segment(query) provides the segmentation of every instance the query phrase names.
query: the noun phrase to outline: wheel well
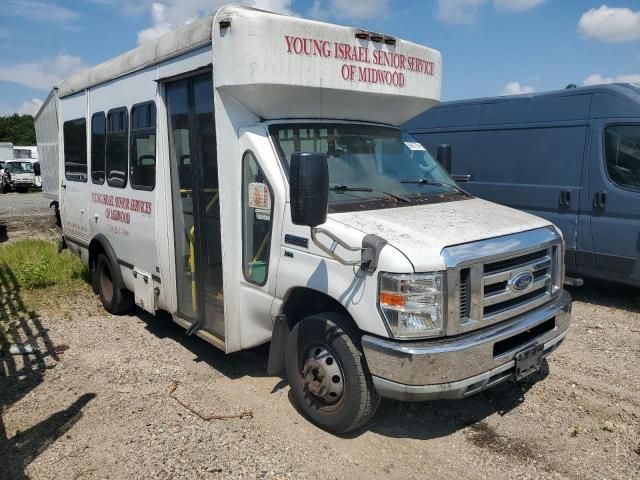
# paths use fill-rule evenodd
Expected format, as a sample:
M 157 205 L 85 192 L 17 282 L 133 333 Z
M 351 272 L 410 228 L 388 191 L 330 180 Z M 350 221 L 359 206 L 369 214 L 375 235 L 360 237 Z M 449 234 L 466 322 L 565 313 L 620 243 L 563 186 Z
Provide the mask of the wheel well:
M 325 312 L 332 312 L 342 314 L 354 327 L 358 328 L 353 319 L 347 310 L 343 305 L 333 298 L 324 293 L 305 287 L 298 287 L 289 292 L 283 308 L 282 312 L 286 317 L 290 329 L 297 323 L 306 317 L 313 314 Z
M 90 242 L 89 249 L 89 266 L 91 271 L 95 270 L 96 261 L 97 263 L 97 258 L 101 253 L 106 255 L 106 252 L 101 242 L 95 239 Z

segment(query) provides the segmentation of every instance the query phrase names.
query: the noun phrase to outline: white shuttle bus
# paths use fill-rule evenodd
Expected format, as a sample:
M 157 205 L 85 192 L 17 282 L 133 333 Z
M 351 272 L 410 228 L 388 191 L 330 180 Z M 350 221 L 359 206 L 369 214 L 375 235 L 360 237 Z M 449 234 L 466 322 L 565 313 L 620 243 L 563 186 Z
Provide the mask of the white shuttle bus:
M 378 33 L 295 18 L 238 6 L 228 7 L 62 82 L 43 107 L 42 121 L 57 123 L 59 151 L 58 185 L 64 244 L 91 266 L 94 288 L 109 313 L 123 313 L 135 305 L 149 312 L 168 311 L 179 325 L 228 353 L 271 342 L 267 371 L 274 375 L 284 371 L 295 400 L 308 419 L 331 432 L 345 432 L 363 425 L 374 413 L 382 396 L 409 401 L 466 397 L 507 379 L 521 379 L 535 371 L 567 335 L 572 301 L 563 286 L 563 241 L 557 229 L 545 220 L 472 197 L 461 189 L 415 139 L 395 127 L 440 101 L 442 63 L 438 51 Z

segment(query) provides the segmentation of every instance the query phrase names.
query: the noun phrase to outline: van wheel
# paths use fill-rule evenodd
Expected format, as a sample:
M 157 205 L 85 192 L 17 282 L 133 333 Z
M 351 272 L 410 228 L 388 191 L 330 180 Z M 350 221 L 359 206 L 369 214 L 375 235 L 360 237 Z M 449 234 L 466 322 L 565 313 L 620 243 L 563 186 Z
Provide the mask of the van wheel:
M 345 433 L 364 425 L 374 414 L 378 407 L 380 399 L 373 385 L 364 355 L 359 347 L 359 336 L 342 315 L 331 313 L 323 313 L 310 316 L 295 325 L 287 341 L 285 361 L 287 379 L 295 401 L 306 417 L 325 430 L 336 433 Z
M 94 272 L 93 284 L 97 291 L 104 308 L 111 314 L 118 315 L 128 312 L 133 306 L 134 301 L 132 293 L 113 279 L 113 267 L 105 254 L 99 254 Z

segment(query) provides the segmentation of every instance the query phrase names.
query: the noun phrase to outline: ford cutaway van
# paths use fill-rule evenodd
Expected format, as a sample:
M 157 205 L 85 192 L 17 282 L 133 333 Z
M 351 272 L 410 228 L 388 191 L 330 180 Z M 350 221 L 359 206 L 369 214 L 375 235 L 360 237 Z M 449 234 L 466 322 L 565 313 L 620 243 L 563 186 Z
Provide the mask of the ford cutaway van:
M 50 194 L 59 197 L 63 234 L 61 244 L 76 253 L 91 267 L 94 288 L 108 312 L 123 313 L 135 305 L 149 312 L 168 311 L 179 325 L 228 353 L 271 342 L 267 370 L 271 375 L 284 372 L 300 410 L 317 425 L 334 432 L 346 432 L 362 425 L 374 414 L 381 397 L 409 400 L 465 397 L 508 379 L 521 379 L 537 371 L 546 356 L 566 338 L 570 321 L 571 297 L 562 289 L 564 248 L 561 232 L 546 220 L 482 200 L 463 192 L 417 140 L 397 126 L 440 101 L 442 59 L 438 51 L 376 32 L 295 18 L 238 6 L 228 7 L 62 82 L 36 116 L 45 152 L 59 151 L 57 168 L 43 164 L 53 155 L 40 155 L 43 171 L 61 173 Z

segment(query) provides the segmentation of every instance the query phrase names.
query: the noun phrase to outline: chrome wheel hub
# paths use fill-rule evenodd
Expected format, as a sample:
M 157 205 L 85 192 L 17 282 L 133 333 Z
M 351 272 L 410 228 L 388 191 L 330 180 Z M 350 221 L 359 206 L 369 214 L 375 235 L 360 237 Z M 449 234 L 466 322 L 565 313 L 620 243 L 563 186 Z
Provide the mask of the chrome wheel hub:
M 324 403 L 331 404 L 338 402 L 341 398 L 344 390 L 344 376 L 340 365 L 335 355 L 327 348 L 323 346 L 314 346 L 306 354 L 302 369 L 302 374 L 303 382 L 307 390 L 316 397 L 322 400 Z

